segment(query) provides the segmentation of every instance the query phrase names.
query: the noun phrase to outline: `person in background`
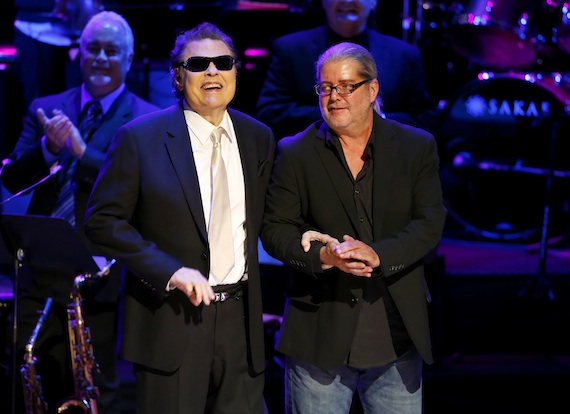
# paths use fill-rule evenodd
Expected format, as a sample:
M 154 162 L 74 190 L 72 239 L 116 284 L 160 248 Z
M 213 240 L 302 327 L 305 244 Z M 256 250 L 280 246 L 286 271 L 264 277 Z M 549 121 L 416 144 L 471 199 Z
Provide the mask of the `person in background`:
M 127 90 L 124 81 L 134 59 L 134 40 L 132 31 L 126 20 L 116 12 L 104 11 L 92 17 L 83 30 L 80 40 L 80 62 L 83 85 L 58 94 L 38 98 L 31 103 L 26 116 L 22 132 L 13 151 L 4 162 L 1 178 L 4 186 L 14 194 L 35 184 L 43 177 L 50 176 L 50 169 L 55 165 L 62 167 L 61 171 L 35 188 L 26 214 L 64 218 L 74 226 L 89 252 L 94 256 L 105 256 L 84 237 L 83 222 L 87 200 L 113 135 L 119 126 L 143 114 L 160 109 Z M 26 269 L 20 283 L 18 343 L 21 348 L 26 344 L 38 319 L 38 310 L 42 309 L 47 297 L 52 297 L 54 304 L 37 344 L 38 356 L 38 369 L 42 377 L 44 394 L 49 407 L 53 409 L 74 392 L 69 357 L 66 309 L 76 274 L 67 269 L 41 268 Z M 92 285 L 85 297 L 85 321 L 91 332 L 94 354 L 101 371 L 95 378 L 100 392 L 100 413 L 119 412 L 118 386 L 120 381 L 116 371 L 116 338 L 115 325 L 118 290 L 119 269 L 115 266 L 108 277 Z M 53 234 L 55 244 L 59 235 Z
M 15 0 L 16 14 L 14 25 L 14 44 L 17 50 L 15 71 L 21 92 L 22 100 L 21 104 L 23 114 L 35 98 L 62 92 L 68 87 L 67 77 L 69 62 L 75 56 L 70 56 L 77 47 L 80 34 L 88 19 L 103 8 L 100 0 L 89 1 L 79 0 Z
M 293 268 L 277 348 L 286 358 L 285 381 L 286 413 L 349 413 L 354 393 L 358 393 L 364 411 L 397 414 L 422 413 L 422 363 L 433 363 L 427 305 L 430 296 L 424 277 L 423 259 L 437 246 L 442 235 L 446 215 L 438 172 L 439 162 L 435 137 L 424 130 L 383 118 L 374 110 L 381 87 L 374 58 L 363 46 L 344 41 L 326 50 L 317 60 L 315 89 L 323 121 L 317 121 L 298 134 L 280 140 L 267 196 L 261 238 L 265 251 Z
M 262 413 L 265 365 L 260 272 L 258 260 L 258 241 L 267 186 L 274 159 L 275 139 L 270 128 L 247 115 L 228 107 L 236 94 L 238 57 L 232 40 L 215 25 L 205 22 L 178 35 L 170 55 L 172 85 L 179 102 L 161 111 L 138 118 L 119 129 L 91 195 L 86 216 L 87 236 L 104 251 L 124 266 L 120 345 L 120 356 L 134 365 L 136 381 L 137 414 L 174 413 Z M 229 197 L 221 205 L 220 194 Z M 227 213 L 225 220 L 218 213 Z
M 321 117 L 313 89 L 314 81 L 314 63 L 322 52 L 334 44 L 344 41 L 357 43 L 368 49 L 373 56 L 378 66 L 378 79 L 382 86 L 379 93 L 384 103 L 384 115 L 391 119 L 433 131 L 436 127 L 437 113 L 425 85 L 425 75 L 420 52 L 418 48 L 392 36 L 386 35 L 368 27 L 368 22 L 377 5 L 377 0 L 322 0 L 322 5 L 326 14 L 326 25 L 285 35 L 274 41 L 270 52 L 271 60 L 256 105 L 256 116 L 271 127 L 277 139 L 298 132 Z

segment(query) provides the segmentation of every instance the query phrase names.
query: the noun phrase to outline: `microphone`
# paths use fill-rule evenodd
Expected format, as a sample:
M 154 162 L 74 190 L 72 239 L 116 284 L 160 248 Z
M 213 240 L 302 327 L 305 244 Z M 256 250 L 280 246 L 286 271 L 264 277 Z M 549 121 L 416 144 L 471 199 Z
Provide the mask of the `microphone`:
M 60 171 L 61 171 L 63 167 L 57 162 L 50 167 L 50 172 L 46 179 L 56 174 Z
M 10 158 L 6 158 L 1 161 L 0 172 L 0 177 L 1 177 L 4 167 L 9 164 L 13 162 Z
M 48 175 L 45 176 L 35 183 L 28 187 L 14 194 L 1 202 L 0 203 L 0 207 L 12 200 L 30 191 L 41 184 L 46 181 L 51 177 L 55 175 L 62 170 L 62 166 L 57 162 L 50 167 Z M 6 165 L 12 162 L 12 159 L 5 163 L 6 159 L 2 161 L 2 169 Z M 1 177 L 1 171 L 0 174 Z

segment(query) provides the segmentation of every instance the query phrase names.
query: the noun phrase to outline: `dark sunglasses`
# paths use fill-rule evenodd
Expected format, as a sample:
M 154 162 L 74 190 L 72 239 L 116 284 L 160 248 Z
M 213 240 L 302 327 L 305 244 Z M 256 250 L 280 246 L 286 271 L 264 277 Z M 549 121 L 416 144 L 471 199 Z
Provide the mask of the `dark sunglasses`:
M 230 71 L 237 62 L 234 58 L 228 55 L 223 56 L 211 57 L 191 57 L 184 62 L 180 62 L 179 66 L 184 68 L 192 72 L 201 72 L 207 70 L 212 61 L 218 70 L 225 71 Z

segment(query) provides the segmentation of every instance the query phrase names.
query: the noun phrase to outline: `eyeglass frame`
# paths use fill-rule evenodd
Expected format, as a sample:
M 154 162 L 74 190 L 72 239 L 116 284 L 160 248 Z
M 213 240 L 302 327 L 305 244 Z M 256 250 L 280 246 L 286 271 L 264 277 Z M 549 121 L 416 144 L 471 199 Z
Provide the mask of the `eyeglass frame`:
M 333 86 L 331 85 L 325 85 L 331 88 L 330 93 L 319 93 L 319 89 L 322 89 L 322 85 L 318 84 L 314 85 L 314 89 L 315 93 L 319 96 L 330 96 L 333 90 L 335 90 L 339 96 L 345 97 L 350 96 L 361 86 L 366 83 L 372 81 L 371 79 L 367 79 L 360 82 L 354 84 L 344 83 L 338 84 Z M 347 93 L 340 92 L 338 88 L 343 85 L 346 86 L 350 86 L 353 90 Z
M 209 67 L 212 62 L 213 62 L 217 70 L 224 71 L 229 71 L 239 64 L 239 61 L 233 57 L 229 55 L 224 55 L 220 56 L 212 57 L 197 56 L 193 56 L 189 58 L 185 61 L 179 62 L 177 66 L 185 69 L 191 72 L 197 73 L 206 71 Z M 194 66 L 193 67 L 190 63 L 191 60 L 196 58 L 201 59 L 207 61 L 207 65 L 204 69 L 200 70 Z M 229 59 L 231 66 L 227 69 L 219 67 L 219 59 Z

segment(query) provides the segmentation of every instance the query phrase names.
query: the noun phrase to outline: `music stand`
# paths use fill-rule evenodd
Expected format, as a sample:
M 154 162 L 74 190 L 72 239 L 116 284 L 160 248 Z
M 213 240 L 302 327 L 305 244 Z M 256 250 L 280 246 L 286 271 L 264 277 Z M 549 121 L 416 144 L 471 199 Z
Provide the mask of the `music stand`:
M 65 219 L 40 216 L 2 214 L 0 218 L 0 230 L 2 242 L 0 246 L 0 260 L 7 260 L 14 263 L 13 300 L 13 331 L 12 354 L 12 413 L 15 414 L 17 352 L 18 306 L 18 285 L 19 269 L 25 264 L 32 266 L 57 268 L 58 269 L 74 271 L 78 274 L 99 272 L 99 268 L 74 228 Z

